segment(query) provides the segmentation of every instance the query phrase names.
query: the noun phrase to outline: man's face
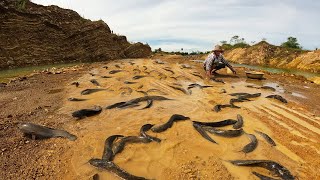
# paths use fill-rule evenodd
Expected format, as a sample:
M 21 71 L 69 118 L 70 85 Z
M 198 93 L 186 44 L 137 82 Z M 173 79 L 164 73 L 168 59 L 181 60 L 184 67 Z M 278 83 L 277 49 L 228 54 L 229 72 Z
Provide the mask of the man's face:
M 223 51 L 214 51 L 215 55 L 218 56 L 223 53 L 221 52 Z

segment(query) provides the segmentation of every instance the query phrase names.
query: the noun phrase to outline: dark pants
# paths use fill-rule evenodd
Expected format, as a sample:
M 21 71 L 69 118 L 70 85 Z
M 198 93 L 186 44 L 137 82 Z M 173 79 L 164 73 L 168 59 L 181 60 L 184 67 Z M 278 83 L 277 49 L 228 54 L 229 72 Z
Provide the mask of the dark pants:
M 223 69 L 221 68 L 225 68 L 225 64 L 223 63 L 219 63 L 214 67 L 215 71 L 218 70 Z
M 215 71 L 219 70 L 223 68 L 225 68 L 225 64 L 220 62 L 216 64 L 213 65 L 216 66 L 212 69 Z M 204 66 L 204 70 L 207 71 L 206 68 L 206 66 Z

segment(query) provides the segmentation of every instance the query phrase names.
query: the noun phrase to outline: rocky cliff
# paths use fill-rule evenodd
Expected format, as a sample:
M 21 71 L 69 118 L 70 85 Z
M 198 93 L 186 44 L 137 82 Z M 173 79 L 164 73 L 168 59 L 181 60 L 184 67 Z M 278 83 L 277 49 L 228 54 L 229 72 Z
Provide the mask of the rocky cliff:
M 121 58 L 137 58 L 146 57 L 151 54 L 151 50 L 150 46 L 140 43 L 130 44 L 127 40 L 125 36 L 119 36 L 112 33 L 108 25 L 102 21 L 91 21 L 83 18 L 74 11 L 60 8 L 56 6 L 43 6 L 28 2 L 24 10 L 17 10 L 15 0 L 0 0 L 0 68 L 17 67 L 32 65 L 73 62 L 81 62 L 102 61 Z
M 320 73 L 320 51 L 306 51 L 290 49 L 272 45 L 264 41 L 247 48 L 238 48 L 226 51 L 224 54 L 225 57 L 232 62 L 244 64 L 256 65 L 260 65 L 281 68 L 290 68 L 313 72 Z

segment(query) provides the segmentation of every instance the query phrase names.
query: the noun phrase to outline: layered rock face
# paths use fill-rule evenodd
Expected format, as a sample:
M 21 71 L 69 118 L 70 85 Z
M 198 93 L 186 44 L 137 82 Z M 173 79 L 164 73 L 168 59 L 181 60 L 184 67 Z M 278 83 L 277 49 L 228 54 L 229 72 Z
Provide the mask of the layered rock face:
M 139 58 L 148 57 L 151 53 L 151 46 L 140 43 L 132 44 L 128 42 L 126 37 L 113 34 L 107 24 L 101 20 L 99 21 L 91 21 L 83 18 L 74 11 L 60 8 L 56 6 L 43 6 L 28 2 L 23 10 L 17 10 L 16 0 L 1 0 L 0 5 L 0 68 L 19 67 L 31 65 L 77 62 L 84 62 L 103 61 L 122 58 Z

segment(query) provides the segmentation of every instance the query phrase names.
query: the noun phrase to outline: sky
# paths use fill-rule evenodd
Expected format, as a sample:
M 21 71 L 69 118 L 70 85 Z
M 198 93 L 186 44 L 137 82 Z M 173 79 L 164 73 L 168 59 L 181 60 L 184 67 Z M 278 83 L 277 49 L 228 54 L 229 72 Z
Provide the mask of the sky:
M 117 0 L 30 0 L 35 3 L 45 5 L 57 5 L 63 8 L 71 9 L 75 11 L 84 18 L 92 20 L 102 20 L 106 22 L 114 33 L 118 34 L 125 35 L 130 42 L 139 42 L 148 43 L 153 49 L 160 48 L 166 51 L 177 51 L 182 48 L 186 51 L 206 51 L 211 50 L 217 44 L 224 40 L 229 42 L 234 35 L 238 35 L 250 44 L 256 43 L 260 41 L 264 38 L 271 44 L 279 45 L 287 40 L 289 36 L 296 37 L 304 49 L 312 50 L 316 48 L 320 48 L 320 25 L 319 21 L 320 11 L 320 1 L 308 0 L 228 0 Z

